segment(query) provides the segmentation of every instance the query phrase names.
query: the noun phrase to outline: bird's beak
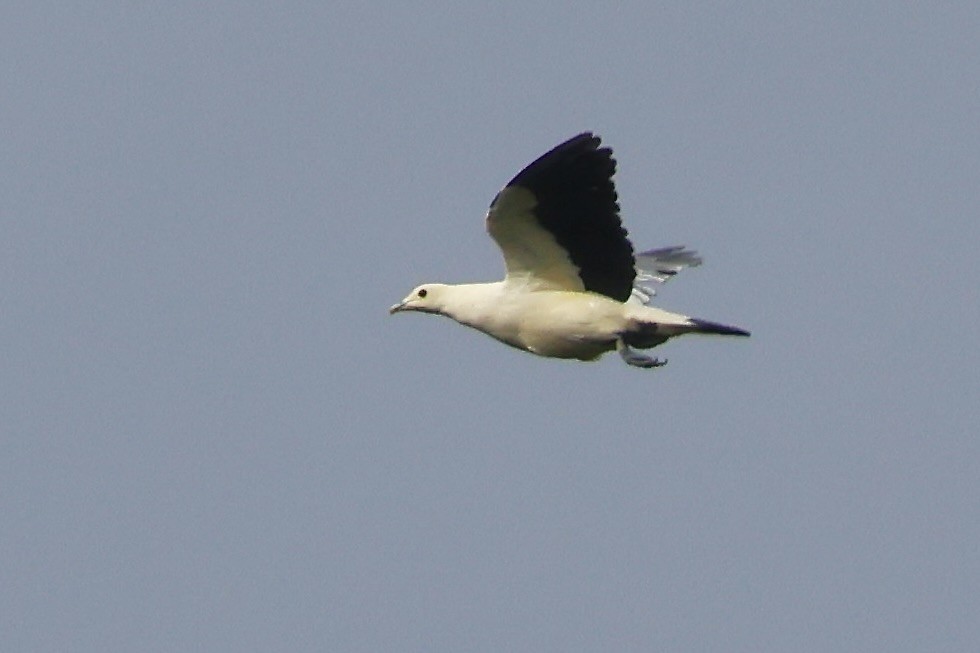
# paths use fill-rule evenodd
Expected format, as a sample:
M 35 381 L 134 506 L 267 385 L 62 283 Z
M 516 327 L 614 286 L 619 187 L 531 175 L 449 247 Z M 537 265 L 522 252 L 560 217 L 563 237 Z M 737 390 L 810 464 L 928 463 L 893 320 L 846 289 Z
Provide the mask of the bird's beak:
M 403 310 L 406 302 L 401 302 L 390 307 L 389 312 L 392 315 L 398 312 Z

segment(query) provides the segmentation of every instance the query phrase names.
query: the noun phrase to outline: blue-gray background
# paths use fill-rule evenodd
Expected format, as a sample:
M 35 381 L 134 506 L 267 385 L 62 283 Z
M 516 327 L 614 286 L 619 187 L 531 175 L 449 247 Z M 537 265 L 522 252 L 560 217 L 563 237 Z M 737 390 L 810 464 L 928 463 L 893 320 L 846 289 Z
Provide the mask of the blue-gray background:
M 0 391 L 0 648 L 4 651 L 973 651 L 980 650 L 980 371 L 980 227 L 980 4 L 962 3 L 470 3 L 7 2 L 0 21 Z M 613 356 L 593 365 L 537 359 L 442 319 L 385 312 L 417 282 L 499 279 L 502 263 L 481 222 L 491 197 L 519 168 L 557 142 L 590 128 L 616 150 L 623 216 L 638 247 L 687 243 L 707 260 L 664 288 L 661 306 L 752 329 L 751 340 L 681 339 L 658 351 L 671 365 L 653 372 L 628 368 Z

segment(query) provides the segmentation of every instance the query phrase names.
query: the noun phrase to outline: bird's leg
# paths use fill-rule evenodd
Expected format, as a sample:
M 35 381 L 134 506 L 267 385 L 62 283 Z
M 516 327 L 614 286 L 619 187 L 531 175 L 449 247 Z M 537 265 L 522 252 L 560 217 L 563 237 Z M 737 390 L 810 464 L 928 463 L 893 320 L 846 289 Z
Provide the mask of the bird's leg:
M 616 342 L 616 347 L 617 351 L 622 358 L 628 365 L 642 368 L 650 368 L 661 367 L 667 364 L 667 359 L 651 358 L 642 354 L 628 346 L 622 338 L 618 338 Z

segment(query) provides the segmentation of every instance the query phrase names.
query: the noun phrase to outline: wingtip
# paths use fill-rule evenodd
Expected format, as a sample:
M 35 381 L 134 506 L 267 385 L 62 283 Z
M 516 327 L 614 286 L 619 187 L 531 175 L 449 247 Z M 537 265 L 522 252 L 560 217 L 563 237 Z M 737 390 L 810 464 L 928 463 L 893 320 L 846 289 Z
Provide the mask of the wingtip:
M 703 260 L 696 250 L 688 248 L 684 245 L 671 246 L 652 249 L 640 252 L 635 255 L 639 263 L 644 263 L 647 259 L 653 267 L 658 264 L 665 265 L 679 265 L 687 267 L 696 267 L 702 264 Z

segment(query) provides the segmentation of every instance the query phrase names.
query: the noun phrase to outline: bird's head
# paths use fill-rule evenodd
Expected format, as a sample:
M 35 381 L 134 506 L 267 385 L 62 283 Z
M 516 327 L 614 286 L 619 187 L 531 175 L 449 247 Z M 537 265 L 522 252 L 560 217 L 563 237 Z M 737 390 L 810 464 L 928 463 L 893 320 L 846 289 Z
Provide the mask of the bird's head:
M 414 289 L 400 302 L 392 306 L 388 312 L 392 314 L 403 311 L 418 311 L 432 313 L 441 313 L 446 286 L 445 284 L 422 284 Z

